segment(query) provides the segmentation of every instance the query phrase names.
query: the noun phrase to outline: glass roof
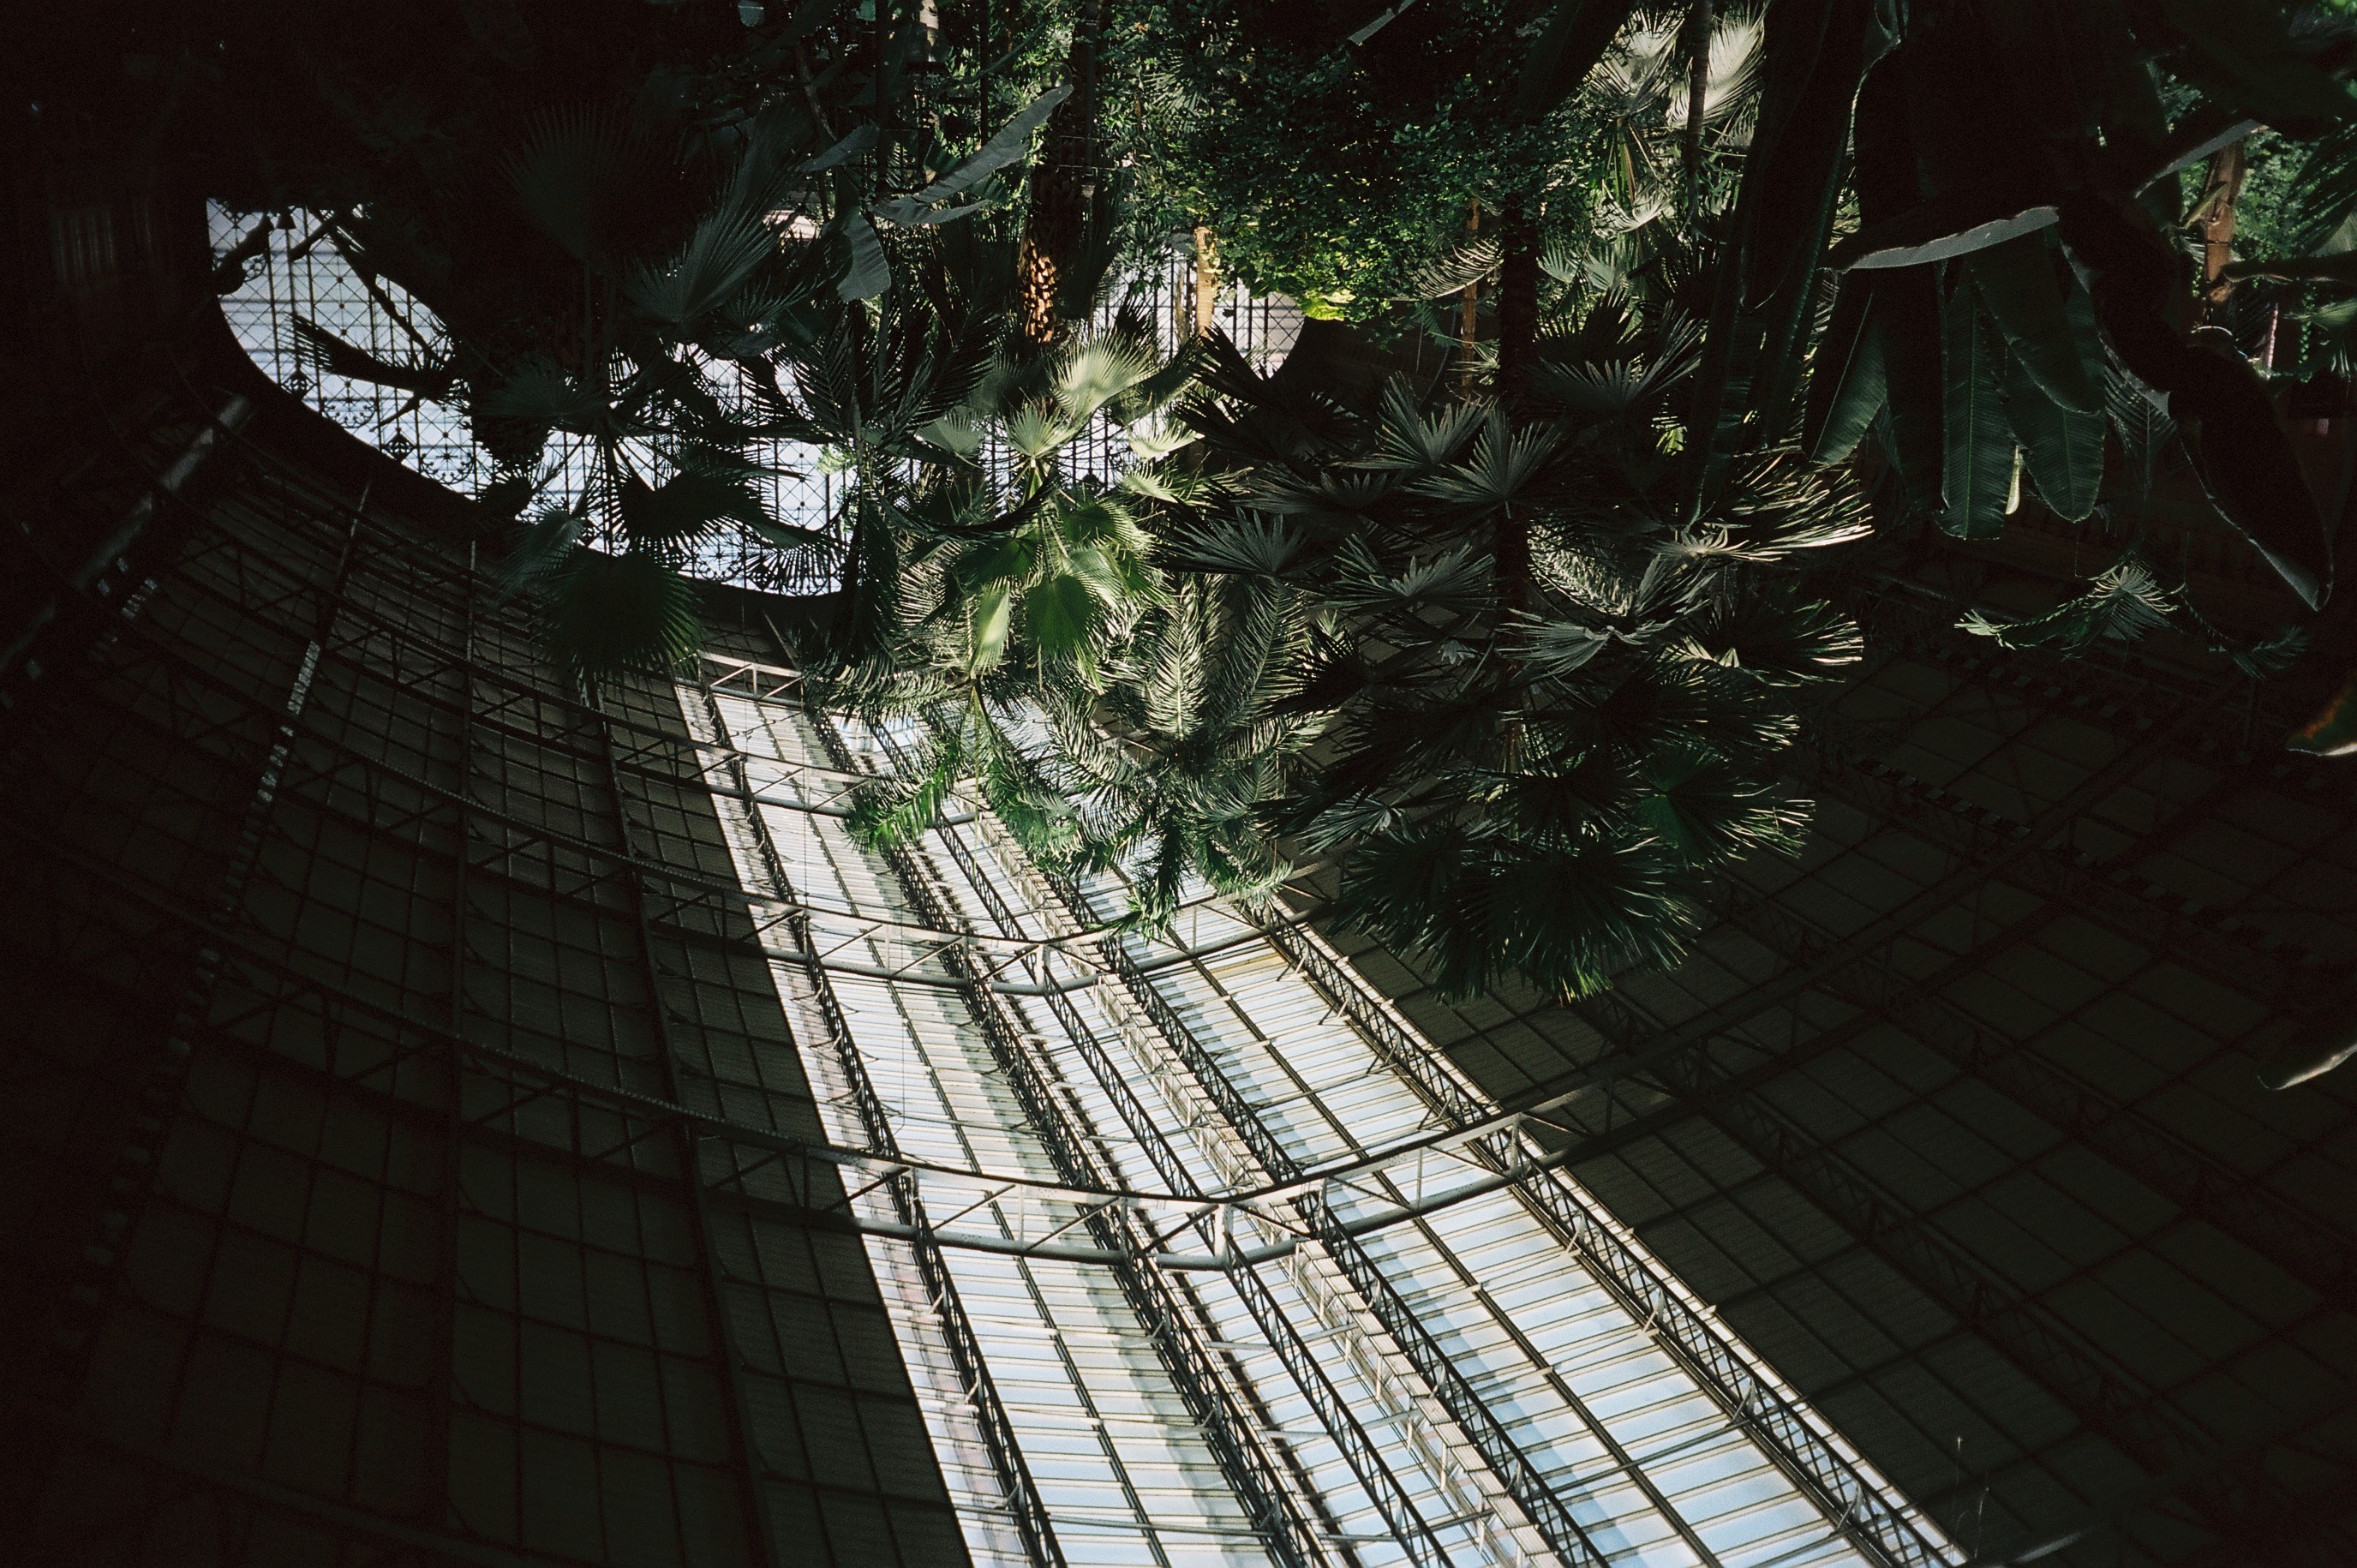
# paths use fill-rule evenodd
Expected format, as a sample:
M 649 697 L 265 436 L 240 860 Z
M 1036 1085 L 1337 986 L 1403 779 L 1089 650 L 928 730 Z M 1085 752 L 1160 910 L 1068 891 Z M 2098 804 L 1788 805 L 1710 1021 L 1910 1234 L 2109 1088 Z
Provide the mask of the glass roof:
M 315 212 L 239 213 L 214 202 L 208 213 L 224 317 L 240 343 L 267 375 L 314 409 L 403 463 L 471 497 L 501 475 L 474 439 L 464 407 L 338 372 L 297 332 L 307 322 L 382 360 L 397 365 L 442 357 L 448 337 L 434 314 L 391 279 L 361 273 L 339 245 L 333 215 Z M 794 595 L 823 592 L 835 585 L 835 558 L 829 552 L 780 551 L 732 521 L 699 542 L 691 575 Z M 786 525 L 832 535 L 847 487 L 834 455 L 802 443 L 766 439 L 748 454 L 768 467 L 763 500 L 770 516 Z M 1194 293 L 1190 252 L 1176 242 L 1160 264 L 1135 269 L 1099 310 L 1106 323 L 1126 304 L 1155 323 L 1165 353 L 1178 347 L 1181 304 L 1191 307 Z M 1257 297 L 1232 282 L 1222 289 L 1218 318 L 1249 360 L 1265 371 L 1282 362 L 1301 332 L 1303 314 L 1290 299 Z M 545 450 L 534 478 L 545 500 L 569 504 L 587 488 L 590 468 L 584 438 L 559 434 Z M 1072 455 L 1099 472 L 1111 473 L 1125 454 L 1117 426 L 1101 413 Z M 710 360 L 702 366 L 711 390 L 726 406 L 737 407 L 744 394 L 729 361 Z
M 1125 902 L 1112 877 L 1059 886 L 1033 867 L 977 800 L 961 799 L 912 852 L 888 855 L 856 841 L 840 813 L 856 778 L 909 738 L 811 714 L 787 696 L 784 672 L 717 659 L 680 697 L 711 764 L 727 833 L 835 1145 L 897 1155 L 852 1188 L 907 1360 L 977 1562 L 1718 1564 L 1957 1563 L 1964 1555 L 1744 1348 L 1576 1182 L 1548 1165 L 1543 1121 L 1502 1116 L 1304 926 L 1262 928 L 1218 898 L 1198 897 L 1160 940 L 1109 925 Z

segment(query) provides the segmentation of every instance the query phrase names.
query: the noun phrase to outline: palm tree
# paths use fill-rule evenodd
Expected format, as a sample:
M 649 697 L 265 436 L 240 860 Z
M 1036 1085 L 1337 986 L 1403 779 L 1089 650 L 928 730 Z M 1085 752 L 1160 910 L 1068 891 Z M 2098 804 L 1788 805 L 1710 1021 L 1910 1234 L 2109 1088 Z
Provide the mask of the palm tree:
M 914 762 L 863 799 L 857 825 L 877 842 L 897 842 L 921 827 L 961 771 L 974 772 L 1019 837 L 1056 865 L 1114 853 L 1040 766 L 1042 725 L 1079 723 L 1125 671 L 1146 619 L 1170 607 L 1162 573 L 1152 564 L 1154 515 L 1186 502 L 1196 482 L 1164 461 L 1188 437 L 1162 415 L 1193 383 L 1195 349 L 1164 357 L 1142 317 L 1125 310 L 1110 324 L 1043 348 L 1019 330 L 1006 331 L 986 367 L 918 434 L 929 449 L 921 465 L 877 466 L 863 483 L 892 564 L 890 605 L 874 599 L 854 639 L 837 638 L 814 685 L 821 694 L 871 714 L 921 713 L 928 738 Z M 1124 460 L 1118 475 L 1090 472 L 1092 456 L 1114 457 Z
M 758 104 L 730 124 L 733 149 L 700 209 L 677 200 L 685 155 L 673 156 L 652 127 L 618 111 L 575 110 L 541 116 L 502 164 L 511 196 L 533 232 L 556 256 L 574 315 L 558 354 L 498 355 L 465 339 L 439 363 L 390 364 L 308 327 L 314 349 L 347 372 L 459 400 L 511 468 L 513 511 L 550 479 L 541 464 L 552 440 L 568 443 L 588 476 L 578 495 L 543 508 L 520 532 L 505 564 L 507 588 L 537 596 L 551 657 L 585 688 L 625 670 L 667 670 L 693 654 L 701 639 L 683 569 L 718 531 L 733 527 L 784 552 L 842 552 L 850 647 L 870 652 L 895 585 L 890 469 L 947 456 L 922 435 L 967 392 L 1003 328 L 1006 292 L 991 293 L 990 246 L 961 243 L 968 220 L 999 207 L 990 182 L 1027 155 L 1034 133 L 1068 91 L 1045 93 L 968 157 L 936 174 L 876 119 L 837 135 L 822 106 Z M 770 473 L 758 454 L 780 438 L 848 453 L 856 471 L 844 518 L 826 532 L 782 523 L 761 499 Z M 577 548 L 594 537 L 609 548 L 591 560 Z M 363 269 L 374 254 L 362 239 L 354 245 Z
M 1228 494 L 1167 558 L 1226 593 L 1242 582 L 1280 596 L 1315 654 L 1307 671 L 1262 693 L 1259 715 L 1286 725 L 1252 811 L 1220 803 L 1228 819 L 1256 822 L 1272 843 L 1337 862 L 1342 915 L 1428 958 L 1443 991 L 1469 993 L 1512 972 L 1550 992 L 1594 990 L 1619 969 L 1671 956 L 1706 879 L 1752 850 L 1792 843 L 1802 808 L 1777 791 L 1775 754 L 1795 733 L 1801 689 L 1857 654 L 1855 630 L 1802 592 L 1787 564 L 1795 553 L 1858 537 L 1864 526 L 1857 495 L 1781 450 L 1747 460 L 1713 515 L 1686 522 L 1677 501 L 1675 401 L 1695 362 L 1695 331 L 1674 308 L 1641 310 L 1608 297 L 1543 338 L 1523 411 L 1479 399 L 1425 398 L 1397 381 L 1358 405 L 1302 394 L 1226 356 L 1210 379 L 1219 401 L 1195 414 Z M 1269 635 L 1239 618 L 1228 641 Z

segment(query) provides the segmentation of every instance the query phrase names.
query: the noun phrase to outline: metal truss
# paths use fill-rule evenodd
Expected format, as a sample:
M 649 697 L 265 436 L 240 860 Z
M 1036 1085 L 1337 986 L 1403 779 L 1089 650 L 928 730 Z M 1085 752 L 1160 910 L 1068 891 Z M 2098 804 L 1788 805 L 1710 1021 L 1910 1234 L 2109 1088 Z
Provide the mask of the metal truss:
M 1883 1482 L 1770 1370 L 1735 1343 L 1701 1303 L 1638 1249 L 1632 1238 L 1548 1165 L 1514 1183 L 1514 1193 L 1621 1303 L 1654 1330 L 1666 1350 L 1858 1548 L 1884 1564 L 1929 1568 L 1951 1561 Z M 1423 1044 L 1388 1002 L 1376 995 L 1313 934 L 1273 924 L 1269 938 L 1381 1053 L 1447 1124 L 1476 1126 L 1491 1113 L 1439 1055 Z M 1517 1126 L 1511 1152 L 1492 1152 L 1489 1157 L 1510 1170 L 1518 1163 L 1536 1167 L 1548 1153 L 1528 1130 Z
M 1446 1568 L 1448 1553 L 1403 1483 L 1254 1265 L 1242 1264 L 1224 1271 L 1255 1325 L 1290 1374 L 1399 1544 L 1420 1568 Z M 1138 1101 L 1096 1033 L 1062 995 L 1049 993 L 1044 1001 L 1073 1044 L 1097 1083 L 1163 1180 L 1175 1191 L 1200 1196 L 1202 1191 L 1160 1125 Z M 1278 1148 L 1256 1115 L 1214 1067 L 1208 1074 L 1197 1064 L 1202 1050 L 1165 1004 L 1148 1015 L 1168 1046 L 1178 1048 L 1194 1072 L 1194 1086 L 1211 1094 L 1228 1127 L 1245 1139 L 1259 1167 L 1256 1173 L 1238 1162 L 1221 1162 L 1232 1190 L 1275 1182 L 1297 1184 L 1306 1173 Z M 1003 930 L 1019 929 L 1016 915 L 959 833 L 944 833 L 944 844 Z M 1115 940 L 1101 947 L 1103 959 L 1133 986 L 1145 983 Z M 1221 1207 L 1215 1241 L 1232 1246 L 1235 1205 Z M 1064 904 L 1078 917 L 1088 909 L 1081 895 L 1067 884 L 1056 884 Z M 1314 1198 L 1296 1198 L 1293 1205 L 1318 1234 L 1317 1214 L 1324 1212 Z M 1522 1555 L 1509 1536 L 1498 1554 L 1510 1563 Z M 1140 1058 L 1154 1063 L 1160 1054 L 1141 1037 Z M 898 761 L 906 762 L 888 733 L 882 738 Z M 1485 1507 L 1490 1500 L 1476 1491 L 1467 1502 Z M 1299 1489 L 1314 1499 L 1316 1490 L 1302 1477 Z M 1208 1231 L 1207 1216 L 1198 1215 L 1193 1223 Z
M 2040 897 L 2067 902 L 2141 945 L 2229 986 L 2308 1015 L 2338 1001 L 2341 978 L 2296 944 L 2081 851 L 2029 843 L 2030 827 L 1955 796 L 1889 764 L 1824 749 L 1804 773 L 1809 783 L 1871 816 L 1905 826 L 1965 860 L 1986 862 L 2019 850 L 2014 863 Z
M 1312 1191 L 1294 1199 L 1302 1224 L 1342 1273 L 1362 1304 L 1434 1393 L 1490 1469 L 1497 1483 L 1559 1558 L 1571 1564 L 1602 1564 L 1606 1558 L 1418 1316 L 1388 1281 L 1359 1240 L 1345 1228 L 1319 1193 Z M 1107 941 L 1103 951 L 1128 991 L 1185 1066 L 1199 1090 L 1209 1098 L 1267 1176 L 1281 1182 L 1301 1183 L 1308 1173 L 1277 1141 L 1254 1108 L 1238 1093 L 1208 1049 L 1116 941 Z M 1050 881 L 1074 916 L 1088 920 L 1096 915 L 1083 891 L 1069 882 Z M 1655 1498 L 1670 1519 L 1678 1518 L 1663 1498 Z
M 2034 916 L 1921 979 L 1900 983 L 1881 964 L 1862 963 L 1829 972 L 1819 982 L 1824 991 L 1859 1010 L 1852 1019 L 1813 1031 L 1806 1039 L 1774 1051 L 1752 1067 L 1727 1074 L 1706 1096 L 1711 1103 L 1743 1093 L 1846 1044 L 1878 1025 L 1897 1027 L 1948 1059 L 1960 1071 L 1984 1081 L 2194 1215 L 2209 1220 L 2328 1297 L 2357 1306 L 2357 1238 L 2161 1127 L 2093 1084 L 2043 1058 L 2030 1043 L 1991 1032 L 1941 1000 L 1945 988 L 1985 966 L 1996 953 L 2030 939 L 2042 921 Z M 1725 918 L 1791 961 L 1803 960 L 1816 934 L 1770 901 L 1746 898 L 1727 908 Z M 1703 1101 L 1690 1099 L 1679 1103 L 1696 1109 Z M 1656 1122 L 1677 1119 L 1674 1110 Z
M 115 1297 L 123 1249 L 151 1187 L 155 1158 L 182 1102 L 194 1047 L 192 1039 L 212 1011 L 222 975 L 222 955 L 217 948 L 199 944 L 188 976 L 178 996 L 162 1051 L 151 1064 L 138 1090 L 144 1110 L 134 1121 L 131 1138 L 118 1153 L 110 1188 L 115 1200 L 101 1216 L 100 1235 L 82 1250 L 80 1276 L 69 1289 L 72 1300 L 94 1311 Z M 318 663 L 321 641 L 330 634 L 349 579 L 360 513 L 368 499 L 363 490 L 328 582 L 317 587 L 314 630 L 283 704 L 270 750 L 260 765 L 253 787 L 237 814 L 237 833 L 211 900 L 210 916 L 226 924 L 239 909 L 253 875 Z M 81 1361 L 94 1348 L 84 1327 L 70 1324 L 61 1329 L 62 1347 Z M 175 471 L 182 479 L 204 449 L 194 447 Z M 106 550 L 107 557 L 130 545 L 127 535 Z
M 1085 1211 L 1084 1225 L 1099 1247 L 1116 1258 L 1108 1265 L 1133 1313 L 1146 1328 L 1168 1374 L 1265 1545 L 1286 1568 L 1307 1568 L 1330 1556 L 1277 1466 L 1254 1434 L 1249 1412 L 1206 1341 L 1215 1337 L 1174 1276 L 1146 1261 L 1154 1242 L 1133 1211 L 1093 1206 Z M 1115 1180 L 1091 1145 L 1093 1140 L 1053 1094 L 1047 1069 L 1025 1046 L 1021 1031 L 994 993 L 979 983 L 968 986 L 963 999 L 1031 1127 L 1067 1183 L 1102 1187 Z M 902 895 L 929 924 L 947 929 L 952 918 L 923 870 L 905 850 L 894 848 L 885 855 Z M 831 718 L 813 711 L 810 721 L 835 767 L 847 770 L 855 766 Z M 961 970 L 966 961 L 961 952 L 947 961 Z
M 1011 1420 L 985 1363 L 977 1337 L 957 1291 L 913 1176 L 905 1169 L 884 1176 L 882 1185 L 899 1225 L 906 1228 L 927 1294 L 1029 1561 L 1045 1568 L 1060 1568 L 1066 1561 L 1039 1489 L 1017 1443 Z M 823 963 L 805 957 L 801 967 L 829 1037 L 806 1046 L 829 1049 L 846 1082 L 867 1144 L 888 1161 L 900 1157 L 897 1137 L 852 1036 Z M 775 895 L 793 906 L 792 881 L 759 811 L 744 812 Z M 732 751 L 725 762 L 745 799 L 753 799 L 743 757 Z M 725 740 L 729 731 L 709 691 L 705 693 L 705 715 L 715 740 Z M 815 951 L 806 918 L 797 907 L 787 919 L 804 952 Z

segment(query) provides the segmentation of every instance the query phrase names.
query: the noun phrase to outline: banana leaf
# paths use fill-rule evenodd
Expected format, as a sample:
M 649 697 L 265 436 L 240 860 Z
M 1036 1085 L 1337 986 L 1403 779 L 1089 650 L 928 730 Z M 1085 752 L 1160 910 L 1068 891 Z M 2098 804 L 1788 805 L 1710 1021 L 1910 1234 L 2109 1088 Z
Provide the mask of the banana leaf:
M 1941 314 L 1936 278 L 1932 269 L 1920 267 L 1877 280 L 1875 317 L 1882 346 L 1888 400 L 1887 440 L 1911 510 L 1922 513 L 1937 512 L 1941 503 L 1945 425 Z
M 1581 84 L 1598 61 L 1635 7 L 1633 0 L 1559 0 L 1542 32 L 1531 48 L 1517 83 L 1513 106 L 1514 117 L 1526 123 L 1542 119 Z
M 1026 156 L 1034 133 L 1054 109 L 1071 96 L 1073 88 L 1064 84 L 1039 94 L 975 153 L 917 193 L 894 198 L 871 209 L 873 215 L 902 227 L 943 222 L 977 209 L 972 205 L 951 205 L 998 172 Z
M 2064 314 L 2072 342 L 2081 357 L 2082 373 L 2104 393 L 2097 412 L 2083 413 L 2062 407 L 2044 393 L 2015 355 L 2007 355 L 2007 410 L 2023 451 L 2025 465 L 2042 500 L 2061 517 L 2074 521 L 2090 515 L 2100 493 L 2104 472 L 2104 444 L 2115 374 L 2104 353 L 2095 324 L 2094 306 L 2084 286 L 2073 279 L 2064 299 Z
M 854 212 L 842 219 L 835 230 L 849 253 L 845 271 L 836 285 L 840 299 L 850 301 L 871 298 L 885 293 L 890 283 L 889 267 L 879 238 L 872 223 L 864 214 Z
M 2001 532 L 2012 487 L 2015 441 L 2004 407 L 2000 363 L 2002 354 L 1986 320 L 1976 288 L 1968 275 L 1954 278 L 1942 310 L 1943 399 L 1943 530 L 1966 539 L 1992 538 Z
M 2322 607 L 2332 583 L 2331 552 L 2318 507 L 2258 371 L 2240 355 L 2223 331 L 2204 328 L 2185 353 L 2182 377 L 2170 391 L 2170 409 L 2186 435 L 2204 488 L 2223 516 L 2258 549 L 2282 578 L 2312 608 Z
M 2059 405 L 2029 372 L 2019 358 L 2008 353 L 2005 360 L 2004 407 L 2015 437 L 2022 450 L 2026 468 L 2041 500 L 2061 518 L 2075 522 L 2091 515 L 2102 487 L 2106 420 L 2102 413 L 2085 413 Z
M 1855 277 L 1844 280 L 1827 332 L 1818 347 L 1801 434 L 1801 449 L 1818 464 L 1832 464 L 1846 459 L 1889 400 L 1882 340 L 1872 311 L 1874 279 Z
M 1743 308 L 1755 311 L 1785 288 L 1796 270 L 1815 266 L 1823 248 L 1818 216 L 1839 177 L 1854 105 L 1867 65 L 1867 31 L 1873 9 L 1870 0 L 1820 0 L 1813 5 L 1776 5 L 1768 13 L 1760 122 L 1743 183 L 1751 221 L 1743 257 Z
M 2075 414 L 2101 416 L 2103 381 L 2089 373 L 2090 345 L 2081 342 L 2081 328 L 2092 338 L 2095 328 L 2091 309 L 2082 321 L 2073 319 L 2065 307 L 2065 289 L 2057 273 L 2055 252 L 2044 232 L 2026 234 L 1978 252 L 1966 263 L 1975 287 L 2010 351 L 2010 358 L 2056 405 Z M 2100 348 L 2093 357 L 2100 364 Z

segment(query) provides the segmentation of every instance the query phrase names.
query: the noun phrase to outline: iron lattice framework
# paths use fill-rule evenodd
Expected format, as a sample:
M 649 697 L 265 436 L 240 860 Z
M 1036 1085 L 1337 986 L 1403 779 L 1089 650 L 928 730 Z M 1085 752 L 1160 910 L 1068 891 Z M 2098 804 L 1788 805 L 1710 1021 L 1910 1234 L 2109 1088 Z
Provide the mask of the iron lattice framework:
M 1205 1532 L 1276 1562 L 1547 1563 L 1950 1560 L 1931 1528 L 1558 1170 L 1529 1117 L 1500 1113 L 1307 930 L 1262 928 L 1210 899 L 1193 905 L 1167 945 L 1109 926 L 1119 888 L 1054 884 L 1033 870 L 976 801 L 955 801 L 914 850 L 865 850 L 842 822 L 862 768 L 887 766 L 908 739 L 803 710 L 788 670 L 745 654 L 716 656 L 704 685 L 682 691 L 727 789 L 720 802 L 750 889 L 793 906 L 772 955 L 814 1038 L 852 1041 L 857 1072 L 828 1103 L 839 1144 L 888 1124 L 898 1165 L 868 1197 L 870 1244 L 887 1278 L 931 1254 L 965 1283 L 899 1319 L 912 1367 L 961 1368 L 969 1337 L 996 1375 L 985 1401 L 972 1378 L 920 1383 L 944 1456 L 978 1411 L 988 1432 L 1006 1420 L 1018 1449 L 1061 1455 L 1058 1483 L 993 1462 L 951 1477 L 970 1520 L 1031 1520 L 1037 1497 L 1052 1539 L 1148 1556 Z M 1125 1437 L 1105 1401 L 1144 1380 L 1156 1402 Z M 1163 1497 L 1136 1472 L 1171 1465 L 1174 1446 L 1195 1478 Z M 911 1176 L 928 1191 L 920 1227 L 888 1192 Z M 1043 1337 L 1064 1348 L 1051 1378 L 1025 1351 Z M 1077 1414 L 1097 1451 L 1084 1467 L 1069 1447 Z M 1118 1371 L 1077 1350 L 1126 1348 Z
M 2292 1032 L 2346 1020 L 2357 934 L 2346 773 L 2249 751 L 2258 694 L 2130 660 L 2001 655 L 1947 631 L 1954 607 L 1902 583 L 1856 588 L 1871 652 L 1792 759 L 1821 809 L 1810 851 L 1730 885 L 1693 960 L 1577 1003 L 1509 994 L 1444 1007 L 1406 957 L 1199 902 L 1160 944 L 1107 925 L 1123 890 L 1042 879 L 970 801 L 897 858 L 862 849 L 843 822 L 848 793 L 904 739 L 807 712 L 769 635 L 724 641 L 698 682 L 624 683 L 584 704 L 541 670 L 527 616 L 488 592 L 450 498 L 314 423 L 221 345 L 122 361 L 16 454 L 0 681 L 0 856 L 6 864 L 4 1219 L 5 1537 L 37 1562 L 79 1563 L 1384 1562 L 2309 1562 L 2352 1556 L 2352 1085 L 2267 1095 L 2250 1069 Z M 60 283 L 77 311 L 120 301 L 148 231 L 88 203 L 59 218 Z
M 336 215 L 317 212 L 237 213 L 215 203 L 208 209 L 211 251 L 226 285 L 221 309 L 237 339 L 265 374 L 315 410 L 398 461 L 464 494 L 478 495 L 500 475 L 458 404 L 339 373 L 303 339 L 297 325 L 307 322 L 390 364 L 441 361 L 450 355 L 447 333 L 429 310 L 393 281 L 357 270 L 340 249 Z M 691 571 L 701 579 L 791 594 L 823 593 L 839 582 L 848 481 L 818 446 L 772 438 L 755 443 L 749 454 L 770 470 L 759 478 L 764 507 L 781 523 L 822 536 L 817 546 L 783 550 L 731 521 L 699 542 Z M 1149 324 L 1163 352 L 1172 353 L 1194 332 L 1195 259 L 1183 236 L 1164 255 L 1145 258 L 1097 313 L 1102 327 L 1127 309 Z M 1287 299 L 1257 297 L 1231 281 L 1212 291 L 1212 321 L 1253 364 L 1267 371 L 1282 361 L 1302 328 L 1301 310 Z M 592 487 L 592 455 L 582 437 L 558 436 L 533 478 L 548 501 L 574 504 Z M 1100 413 L 1065 456 L 1077 472 L 1110 482 L 1128 459 L 1124 435 L 1109 416 Z M 745 412 L 746 393 L 731 363 L 703 360 L 708 388 L 722 405 Z M 995 445 L 985 459 L 1003 470 L 1007 458 Z M 590 531 L 593 543 L 611 542 L 602 525 Z
M 1423 990 L 1414 958 L 1344 943 L 1414 1024 L 1506 1105 L 1545 1108 L 1550 1148 L 1963 1544 L 1994 1561 L 2329 1562 L 2352 1544 L 2352 1391 L 2348 1358 L 2357 1262 L 2348 1192 L 2354 1085 L 2329 1079 L 2281 1096 L 2259 1088 L 2256 1069 L 2290 1036 L 2351 1017 L 2357 929 L 2350 776 L 2333 765 L 2253 749 L 2253 735 L 2283 728 L 2253 688 L 2126 657 L 2011 655 L 1953 631 L 1956 606 L 1901 582 L 1851 591 L 1869 643 L 1867 667 L 1820 711 L 1792 760 L 1795 784 L 1819 802 L 1811 844 L 1798 865 L 1763 861 L 1723 892 L 1693 960 L 1571 1004 L 1512 993 L 1450 1007 Z
M 133 420 L 61 464 L 25 568 L 43 572 L 100 540 L 102 569 L 76 592 L 70 574 L 5 671 L 6 988 L 22 1019 L 6 1045 L 12 1283 L 7 1538 L 35 1562 L 911 1563 L 960 1561 L 963 1545 L 861 1244 L 835 1217 L 845 1197 L 694 753 L 669 687 L 619 688 L 587 706 L 550 682 L 522 611 L 500 604 L 435 522 L 450 502 L 250 382 L 260 413 L 242 418 L 232 362 L 139 364 Z

